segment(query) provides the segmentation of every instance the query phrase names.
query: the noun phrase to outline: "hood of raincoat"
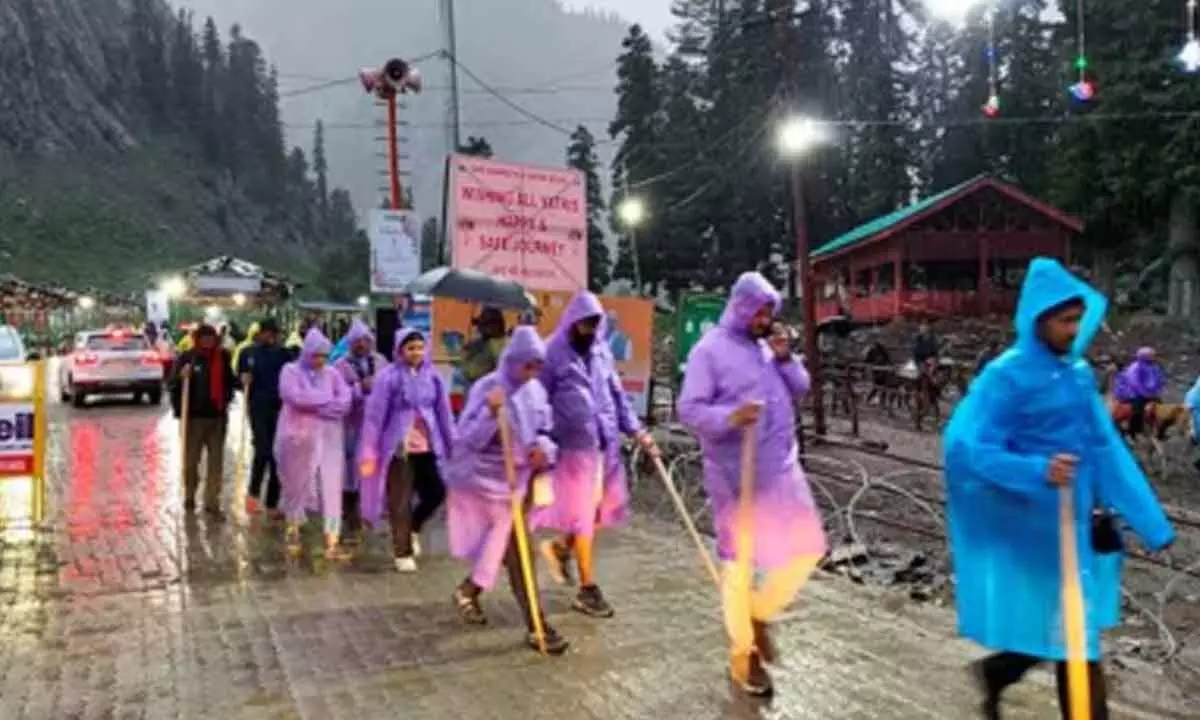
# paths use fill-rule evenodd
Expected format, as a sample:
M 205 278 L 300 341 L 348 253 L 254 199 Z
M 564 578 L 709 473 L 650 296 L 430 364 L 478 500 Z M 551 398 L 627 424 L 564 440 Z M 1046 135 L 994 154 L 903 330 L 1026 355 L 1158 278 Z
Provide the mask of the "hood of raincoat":
M 1143 347 L 1138 350 L 1135 356 L 1135 360 L 1145 362 L 1149 362 L 1155 360 L 1155 352 L 1153 348 L 1146 346 L 1148 347 Z
M 369 326 L 363 320 L 356 318 L 353 322 L 346 335 L 346 341 L 349 346 L 364 338 L 369 339 L 373 344 L 375 341 L 375 337 Z
M 576 323 L 590 317 L 598 317 L 603 325 L 605 317 L 605 311 L 598 297 L 591 292 L 584 290 L 573 296 L 564 311 L 555 330 L 555 335 L 566 337 L 569 336 L 570 330 Z M 597 342 L 601 339 L 601 329 L 598 325 L 597 332 Z
M 254 321 L 248 328 L 247 333 L 242 343 L 253 342 L 255 337 L 259 332 L 261 328 L 260 323 Z
M 332 344 L 326 336 L 317 329 L 313 328 L 308 331 L 304 338 L 303 345 L 300 354 L 300 363 L 306 367 L 311 367 L 313 357 L 319 354 L 328 354 L 332 348 Z
M 1014 320 L 1018 346 L 1027 349 L 1044 347 L 1037 333 L 1037 320 L 1047 311 L 1070 300 L 1077 299 L 1083 302 L 1085 308 L 1077 336 L 1067 360 L 1076 360 L 1082 357 L 1102 326 L 1107 309 L 1107 299 L 1098 291 L 1074 275 L 1056 260 L 1045 258 L 1035 258 L 1030 264 L 1021 291 Z
M 546 346 L 534 328 L 527 326 L 521 326 L 514 330 L 506 348 L 500 358 L 500 366 L 506 383 L 511 387 L 519 384 L 517 376 L 522 366 L 533 361 L 544 361 L 546 356 Z M 583 314 L 580 318 L 588 316 Z
M 414 335 L 420 336 L 425 341 L 425 352 L 423 361 L 420 368 L 425 368 L 432 367 L 432 343 L 426 333 L 414 327 L 405 326 L 397 329 L 394 342 L 393 356 L 394 362 L 403 367 L 407 367 L 403 357 L 402 350 L 405 340 Z
M 728 331 L 746 335 L 751 320 L 764 306 L 771 305 L 774 312 L 778 312 L 781 305 L 781 297 L 779 293 L 764 276 L 757 272 L 746 272 L 741 275 L 733 286 L 729 300 L 721 316 L 720 325 Z

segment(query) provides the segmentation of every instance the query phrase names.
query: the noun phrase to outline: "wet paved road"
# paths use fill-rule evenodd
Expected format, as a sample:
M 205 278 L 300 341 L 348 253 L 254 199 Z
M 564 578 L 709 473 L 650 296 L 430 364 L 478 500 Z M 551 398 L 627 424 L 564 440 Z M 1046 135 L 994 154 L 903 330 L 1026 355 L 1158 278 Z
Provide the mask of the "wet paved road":
M 51 527 L 31 543 L 13 531 L 0 547 L 0 718 L 377 718 L 494 720 L 548 718 L 614 720 L 734 718 L 970 718 L 977 701 L 962 669 L 971 650 L 948 639 L 946 616 L 936 611 L 907 609 L 835 579 L 814 582 L 779 631 L 786 666 L 775 673 L 780 694 L 770 707 L 739 699 L 723 678 L 724 649 L 714 593 L 676 527 L 643 519 L 625 533 L 602 539 L 600 575 L 619 615 L 603 624 L 569 613 L 566 593 L 554 588 L 546 594 L 550 619 L 574 644 L 566 658 L 542 659 L 520 645 L 515 608 L 502 590 L 484 601 L 493 623 L 485 629 L 463 628 L 457 622 L 448 596 L 465 569 L 445 556 L 444 539 L 435 534 L 420 575 L 403 577 L 390 573 L 382 556 L 336 568 L 311 555 L 290 562 L 282 551 L 277 528 L 235 517 L 223 526 L 181 520 L 175 424 L 163 409 L 114 405 L 78 410 L 54 407 L 51 417 Z M 1036 683 L 1013 694 L 1013 718 L 1056 718 L 1048 685 Z

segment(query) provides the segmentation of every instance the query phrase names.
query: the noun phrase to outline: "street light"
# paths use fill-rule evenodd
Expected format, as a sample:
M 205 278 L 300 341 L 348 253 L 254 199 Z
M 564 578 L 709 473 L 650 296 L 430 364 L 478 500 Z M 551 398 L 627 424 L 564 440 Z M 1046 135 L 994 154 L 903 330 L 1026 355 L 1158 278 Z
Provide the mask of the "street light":
M 963 24 L 971 11 L 986 0 L 925 0 L 925 6 L 932 16 L 955 25 Z
M 182 277 L 174 276 L 163 281 L 160 286 L 160 291 L 167 295 L 171 299 L 177 299 L 183 296 L 186 292 L 187 287 L 185 282 Z
M 831 138 L 831 133 L 826 125 L 812 118 L 799 116 L 786 119 L 780 126 L 778 133 L 778 143 L 781 153 L 788 157 L 794 157 L 805 154 L 814 148 L 826 144 Z
M 232 298 L 235 305 L 240 307 L 245 305 L 247 299 L 245 295 L 241 293 L 235 293 Z
M 617 205 L 617 215 L 627 230 L 630 238 L 631 256 L 633 263 L 635 290 L 640 293 L 642 289 L 638 247 L 637 249 L 636 229 L 646 218 L 648 213 L 644 202 L 639 197 L 626 197 Z
M 79 307 L 84 310 L 92 310 L 95 306 L 95 301 L 92 297 L 88 296 L 83 296 L 79 298 L 78 303 Z
M 782 122 L 778 130 L 778 144 L 780 152 L 790 163 L 790 179 L 796 259 L 796 287 L 802 298 L 805 335 L 805 354 L 811 379 L 811 390 L 814 415 L 814 430 L 819 435 L 825 435 L 825 425 L 819 351 L 817 346 L 815 288 L 809 260 L 810 249 L 808 219 L 804 186 L 803 163 L 812 151 L 830 142 L 832 135 L 828 125 L 810 117 L 792 116 Z
M 357 303 L 359 306 L 364 308 L 368 306 L 370 301 L 367 296 L 364 295 L 357 298 Z

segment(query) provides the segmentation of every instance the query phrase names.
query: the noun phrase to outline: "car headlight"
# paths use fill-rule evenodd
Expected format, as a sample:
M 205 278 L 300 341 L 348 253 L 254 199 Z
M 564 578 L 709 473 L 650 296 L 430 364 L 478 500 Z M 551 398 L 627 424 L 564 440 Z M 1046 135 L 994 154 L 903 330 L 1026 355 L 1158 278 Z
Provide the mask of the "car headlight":
M 35 376 L 33 367 L 24 365 L 14 365 L 10 366 L 0 366 L 0 397 L 8 399 L 23 399 L 32 398 L 34 394 Z

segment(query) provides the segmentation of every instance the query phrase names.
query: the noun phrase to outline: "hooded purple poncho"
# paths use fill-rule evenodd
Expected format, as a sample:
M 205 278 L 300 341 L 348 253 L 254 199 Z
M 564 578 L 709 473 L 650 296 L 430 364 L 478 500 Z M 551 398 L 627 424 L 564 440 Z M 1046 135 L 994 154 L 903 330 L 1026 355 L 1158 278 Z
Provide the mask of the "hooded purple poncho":
M 739 276 L 718 326 L 708 331 L 690 353 L 677 408 L 680 420 L 698 437 L 703 453 L 704 484 L 713 508 L 718 541 L 718 553 L 722 560 L 734 560 L 734 521 L 738 504 L 742 431 L 730 425 L 730 415 L 745 402 L 758 401 L 766 405 L 753 431 L 756 438 L 756 466 L 754 474 L 754 562 L 758 568 L 768 570 L 780 567 L 801 556 L 823 554 L 826 548 L 823 526 L 799 462 L 795 431 L 795 402 L 808 391 L 810 377 L 798 359 L 777 360 L 762 340 L 752 337 L 748 327 L 754 315 L 766 306 L 777 312 L 781 301 L 778 293 L 761 274 L 751 272 Z
M 1137 353 L 1134 361 L 1117 376 L 1114 389 L 1114 397 L 1121 402 L 1130 402 L 1136 399 L 1155 399 L 1161 397 L 1165 383 L 1164 373 L 1154 360 L 1154 350 L 1144 346 Z
M 430 360 L 431 344 L 426 338 L 426 354 L 418 368 L 410 367 L 404 360 L 402 350 L 405 340 L 414 335 L 425 336 L 418 329 L 404 327 L 396 332 L 393 356 L 396 360 L 377 376 L 372 390 L 366 402 L 358 449 L 359 464 L 369 460 L 376 466 L 373 476 L 362 478 L 360 503 L 364 520 L 375 524 L 382 515 L 385 501 L 387 472 L 392 459 L 399 452 L 416 418 L 420 416 L 428 429 L 430 446 L 439 461 L 444 462 L 450 457 L 455 446 L 454 426 L 445 384 Z

